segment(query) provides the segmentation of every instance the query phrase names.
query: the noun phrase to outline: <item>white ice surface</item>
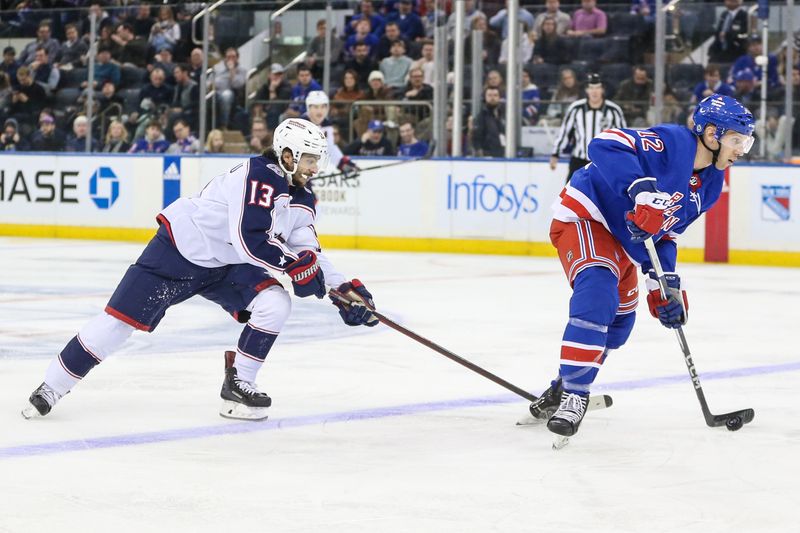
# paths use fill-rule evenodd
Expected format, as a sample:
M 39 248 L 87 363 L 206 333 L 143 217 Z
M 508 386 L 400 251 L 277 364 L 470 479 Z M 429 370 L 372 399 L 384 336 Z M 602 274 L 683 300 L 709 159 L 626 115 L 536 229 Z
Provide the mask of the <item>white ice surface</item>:
M 591 412 L 570 445 L 559 453 L 550 450 L 551 436 L 544 427 L 514 427 L 528 405 L 489 381 L 385 327 L 352 329 L 343 325 L 329 302 L 294 299 L 294 313 L 258 379 L 274 400 L 268 423 L 233 422 L 217 416 L 224 350 L 235 346 L 240 327 L 212 303 L 196 298 L 170 310 L 155 334 L 136 333 L 122 351 L 99 366 L 44 419 L 24 421 L 19 413 L 52 358 L 88 318 L 99 311 L 142 245 L 0 238 L 0 532 L 312 531 L 377 532 L 391 531 L 672 532 L 796 532 L 800 490 L 800 409 L 797 398 L 800 357 L 797 340 L 800 270 L 686 264 L 680 271 L 689 286 L 691 320 L 686 332 L 712 411 L 720 413 L 752 406 L 756 421 L 735 433 L 705 426 L 674 336 L 639 307 L 639 322 L 627 346 L 611 355 L 596 382 L 616 400 L 612 409 Z M 331 251 L 329 255 L 343 272 L 363 279 L 383 312 L 425 336 L 518 385 L 539 393 L 556 369 L 569 292 L 556 259 Z M 745 368 L 737 377 L 724 373 Z

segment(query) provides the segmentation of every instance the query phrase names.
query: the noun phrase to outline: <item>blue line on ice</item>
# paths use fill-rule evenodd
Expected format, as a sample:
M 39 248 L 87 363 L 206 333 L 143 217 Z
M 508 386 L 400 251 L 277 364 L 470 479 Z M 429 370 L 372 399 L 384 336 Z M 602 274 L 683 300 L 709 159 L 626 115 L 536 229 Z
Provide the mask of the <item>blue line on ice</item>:
M 256 432 L 350 421 L 376 419 L 454 409 L 459 409 L 509 403 L 521 401 L 517 395 L 506 394 L 494 396 L 392 406 L 267 420 L 263 422 L 233 422 L 201 427 L 165 430 L 153 432 L 24 445 L 0 448 L 0 459 L 56 454 L 68 452 L 91 450 L 202 438 L 217 436 Z M 800 371 L 800 361 L 789 363 L 742 368 L 703 373 L 700 378 L 704 381 Z M 687 379 L 686 374 L 595 385 L 592 390 L 605 392 L 657 387 L 682 382 Z

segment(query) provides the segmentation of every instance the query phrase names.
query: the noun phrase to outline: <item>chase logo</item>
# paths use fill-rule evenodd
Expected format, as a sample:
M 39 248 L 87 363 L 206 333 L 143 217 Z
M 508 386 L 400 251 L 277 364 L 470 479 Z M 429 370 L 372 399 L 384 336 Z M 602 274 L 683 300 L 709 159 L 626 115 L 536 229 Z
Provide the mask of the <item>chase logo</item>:
M 89 184 L 89 191 L 90 197 L 99 209 L 108 209 L 115 203 L 119 196 L 119 179 L 110 167 L 99 167 L 91 176 Z

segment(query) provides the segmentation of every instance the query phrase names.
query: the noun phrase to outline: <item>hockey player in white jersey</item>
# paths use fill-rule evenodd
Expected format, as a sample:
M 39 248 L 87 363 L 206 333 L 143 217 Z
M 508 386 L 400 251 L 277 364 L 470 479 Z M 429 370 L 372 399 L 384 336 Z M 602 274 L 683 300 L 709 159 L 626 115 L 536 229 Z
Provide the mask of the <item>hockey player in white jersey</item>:
M 347 180 L 358 176 L 360 169 L 349 157 L 344 155 L 340 149 L 334 142 L 334 135 L 332 123 L 328 118 L 330 106 L 329 99 L 324 91 L 310 91 L 305 100 L 306 108 L 306 113 L 300 117 L 310 121 L 321 129 L 327 140 L 329 159 L 328 167 L 319 169 L 324 174 L 336 173 L 338 169 Z
M 353 301 L 349 304 L 334 301 L 345 324 L 375 326 L 372 296 L 358 279 L 348 280 L 323 256 L 315 231 L 315 197 L 305 182 L 327 163 L 327 141 L 318 127 L 304 119 L 288 119 L 275 128 L 273 149 L 240 164 L 213 179 L 197 197 L 177 199 L 158 215 L 159 229 L 134 265 L 130 266 L 102 313 L 88 322 L 49 365 L 43 382 L 32 394 L 22 414 L 27 418 L 47 415 L 55 404 L 97 365 L 118 348 L 136 330 L 153 332 L 168 308 L 198 294 L 218 304 L 244 326 L 235 352 L 226 352 L 221 416 L 244 419 L 265 419 L 272 399 L 255 385 L 256 376 L 292 309 L 290 295 L 273 274 L 288 274 L 296 296 L 324 298 L 327 286 L 337 288 Z

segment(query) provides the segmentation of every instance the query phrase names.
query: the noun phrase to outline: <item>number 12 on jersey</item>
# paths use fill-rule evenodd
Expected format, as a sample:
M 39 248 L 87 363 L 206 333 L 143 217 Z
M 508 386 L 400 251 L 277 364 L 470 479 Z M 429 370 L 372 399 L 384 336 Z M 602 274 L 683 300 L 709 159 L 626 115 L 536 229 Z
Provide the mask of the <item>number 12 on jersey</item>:
M 272 199 L 274 191 L 273 187 L 265 183 L 260 182 L 257 180 L 250 180 L 250 189 L 248 205 L 257 205 L 261 207 L 268 208 L 272 207 Z

